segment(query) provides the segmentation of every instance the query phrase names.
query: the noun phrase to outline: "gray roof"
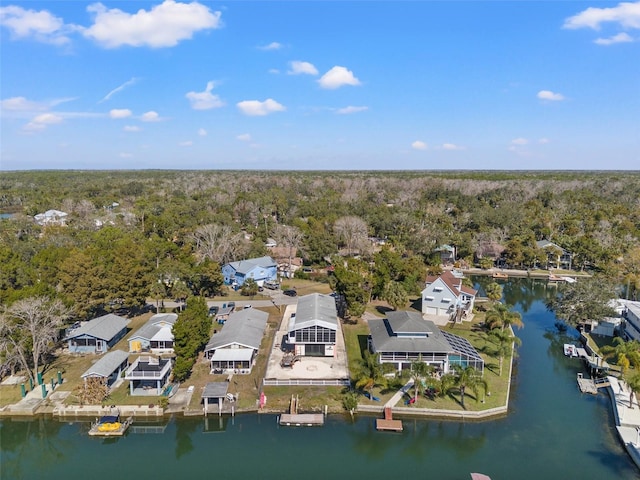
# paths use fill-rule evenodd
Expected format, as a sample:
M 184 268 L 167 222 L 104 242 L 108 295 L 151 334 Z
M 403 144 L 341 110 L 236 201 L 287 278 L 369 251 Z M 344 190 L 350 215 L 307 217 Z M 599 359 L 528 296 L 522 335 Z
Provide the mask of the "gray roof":
M 558 245 L 548 240 L 538 240 L 540 241 L 536 241 L 536 245 L 538 248 L 545 249 L 552 247 L 560 249 L 562 252 L 562 254 L 566 254 L 568 253 L 565 249 Z
M 174 313 L 167 313 L 163 314 L 157 314 L 152 316 L 129 340 L 132 340 L 138 338 L 149 340 L 153 339 L 158 332 L 167 324 L 174 325 L 178 317 L 178 315 Z
M 306 295 L 298 298 L 296 313 L 295 317 L 291 323 L 289 329 L 291 331 L 318 325 L 333 330 L 337 330 L 338 326 L 337 311 L 334 297 L 328 295 L 316 293 Z
M 121 350 L 114 350 L 105 354 L 80 376 L 83 378 L 91 376 L 108 377 L 129 357 L 129 353 Z
M 229 265 L 237 272 L 243 274 L 249 273 L 252 270 L 257 267 L 266 268 L 272 267 L 276 267 L 277 264 L 270 255 L 257 258 L 244 260 L 236 262 L 231 262 Z
M 211 382 L 207 383 L 203 391 L 201 398 L 222 398 L 226 396 L 228 390 L 229 382 Z
M 238 311 L 231 314 L 225 324 L 220 333 L 214 334 L 207 345 L 205 351 L 213 350 L 233 344 L 237 344 L 257 350 L 260 346 L 268 318 L 268 313 L 255 308 L 250 308 Z
M 374 347 L 377 352 L 448 353 L 455 351 L 438 327 L 431 321 L 423 319 L 421 314 L 417 312 L 395 311 L 388 313 L 386 319 L 369 320 L 369 326 Z
M 94 319 L 85 323 L 78 328 L 70 332 L 66 338 L 67 339 L 71 339 L 86 335 L 94 337 L 102 340 L 109 341 L 125 328 L 130 321 L 126 318 L 113 314 L 109 314 Z

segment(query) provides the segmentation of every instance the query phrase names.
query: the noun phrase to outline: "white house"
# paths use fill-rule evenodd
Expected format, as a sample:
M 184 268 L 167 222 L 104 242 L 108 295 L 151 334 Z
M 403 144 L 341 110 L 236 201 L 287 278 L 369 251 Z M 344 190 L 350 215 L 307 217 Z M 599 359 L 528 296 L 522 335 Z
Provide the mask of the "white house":
M 129 339 L 129 351 L 133 353 L 144 351 L 151 351 L 152 353 L 159 354 L 173 353 L 174 342 L 174 338 L 172 330 L 173 326 L 177 320 L 178 315 L 174 313 L 155 314 L 134 334 Z
M 475 299 L 477 291 L 462 284 L 463 280 L 448 270 L 439 276 L 431 276 L 426 279 L 426 286 L 422 293 L 422 313 L 427 314 L 445 316 L 451 316 L 455 315 L 460 319 L 473 309 Z
M 296 312 L 289 320 L 287 342 L 293 349 L 296 355 L 307 356 L 320 356 L 331 357 L 335 355 L 336 336 L 339 325 L 335 300 L 333 296 L 317 293 L 302 296 L 298 299 Z

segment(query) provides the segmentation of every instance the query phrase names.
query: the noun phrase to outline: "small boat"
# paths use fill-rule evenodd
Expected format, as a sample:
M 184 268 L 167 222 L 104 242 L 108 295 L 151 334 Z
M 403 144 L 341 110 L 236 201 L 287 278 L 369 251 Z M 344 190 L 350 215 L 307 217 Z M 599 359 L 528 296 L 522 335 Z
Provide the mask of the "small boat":
M 471 473 L 471 476 L 472 480 L 490 480 L 492 479 L 488 476 L 480 473 Z
M 492 274 L 492 278 L 497 279 L 506 279 L 508 278 L 508 274 L 501 272 L 495 272 Z
M 106 415 L 99 418 L 96 422 L 92 423 L 89 433 L 90 436 L 122 436 L 133 422 L 133 417 L 129 417 L 122 422 L 118 413 L 114 415 Z
M 566 276 L 562 276 L 561 279 L 567 283 L 576 283 L 577 281 L 575 278 Z
M 551 282 L 563 282 L 565 281 L 565 277 L 563 277 L 557 276 L 551 273 L 550 273 L 548 277 L 548 281 Z
M 565 356 L 572 357 L 577 357 L 578 353 L 577 346 L 573 344 L 564 344 L 563 347 L 563 351 Z

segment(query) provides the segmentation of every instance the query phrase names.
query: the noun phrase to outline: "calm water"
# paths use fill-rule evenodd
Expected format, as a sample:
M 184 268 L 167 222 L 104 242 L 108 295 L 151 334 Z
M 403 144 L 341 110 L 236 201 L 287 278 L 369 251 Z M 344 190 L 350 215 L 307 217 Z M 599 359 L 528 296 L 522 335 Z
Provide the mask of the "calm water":
M 472 470 L 488 474 L 493 480 L 514 479 L 530 480 L 581 479 L 638 479 L 640 474 L 618 441 L 613 424 L 610 401 L 605 393 L 595 396 L 579 394 L 575 379 L 582 366 L 580 361 L 564 358 L 561 347 L 566 339 L 554 331 L 554 316 L 545 310 L 544 297 L 550 292 L 544 284 L 525 280 L 513 280 L 505 284 L 505 299 L 521 311 L 526 327 L 517 333 L 522 339 L 514 380 L 509 415 L 504 419 L 481 423 L 404 420 L 404 433 L 382 433 L 375 430 L 373 417 L 358 417 L 355 423 L 339 416 L 329 417 L 324 427 L 312 428 L 278 427 L 275 416 L 240 415 L 222 422 L 216 417 L 165 421 L 159 434 L 130 432 L 121 439 L 103 439 L 88 437 L 86 423 L 68 423 L 42 418 L 27 421 L 3 420 L 0 424 L 1 479 L 101 479 L 126 478 L 183 479 L 200 478 L 335 479 L 350 478 L 387 479 L 397 478 L 469 480 Z

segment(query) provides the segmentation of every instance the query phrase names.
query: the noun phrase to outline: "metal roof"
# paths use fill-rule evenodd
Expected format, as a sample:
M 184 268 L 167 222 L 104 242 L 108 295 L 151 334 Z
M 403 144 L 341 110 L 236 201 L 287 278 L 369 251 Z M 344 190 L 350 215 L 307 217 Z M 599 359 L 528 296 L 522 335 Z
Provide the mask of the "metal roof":
M 107 353 L 103 356 L 81 375 L 82 378 L 93 376 L 104 377 L 108 377 L 129 357 L 129 353 L 121 350 L 114 350 Z
M 211 382 L 207 383 L 203 391 L 201 398 L 221 398 L 226 396 L 229 384 L 226 382 Z
M 306 295 L 298 298 L 295 318 L 290 322 L 289 331 L 297 330 L 313 326 L 320 326 L 337 331 L 338 326 L 337 311 L 334 297 L 328 295 L 316 293 Z
M 433 322 L 423 319 L 420 313 L 403 311 L 401 312 L 389 312 L 386 319 L 369 320 L 369 326 L 374 347 L 376 352 L 403 352 L 426 353 L 452 353 L 454 350 L 438 327 Z
M 210 359 L 212 361 L 250 361 L 252 358 L 254 350 L 250 348 L 218 348 L 214 353 Z
M 214 350 L 232 344 L 237 344 L 257 350 L 260 346 L 269 314 L 256 308 L 250 308 L 231 313 L 220 333 L 213 334 L 204 351 Z
M 85 323 L 78 328 L 70 332 L 66 338 L 67 339 L 77 338 L 85 335 L 97 338 L 102 340 L 109 341 L 125 328 L 130 321 L 126 318 L 113 314 L 109 314 L 94 319 Z

